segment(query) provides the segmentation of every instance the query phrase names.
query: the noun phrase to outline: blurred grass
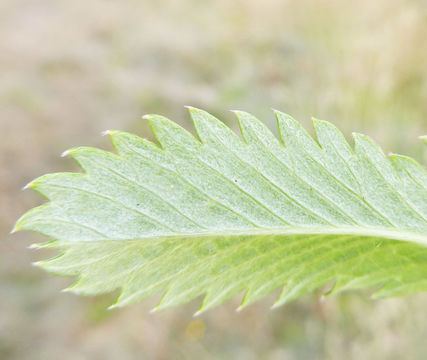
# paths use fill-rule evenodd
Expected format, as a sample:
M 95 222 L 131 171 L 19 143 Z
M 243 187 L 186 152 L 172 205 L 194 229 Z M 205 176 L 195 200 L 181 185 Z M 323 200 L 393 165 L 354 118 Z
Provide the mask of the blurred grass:
M 70 160 L 59 159 L 58 154 L 73 145 L 91 145 L 111 149 L 108 140 L 99 136 L 100 131 L 113 128 L 136 132 L 150 138 L 148 127 L 139 115 L 155 112 L 168 116 L 189 128 L 190 124 L 184 105 L 198 106 L 214 113 L 235 128 L 237 124 L 227 109 L 241 109 L 254 113 L 276 131 L 271 107 L 291 114 L 310 128 L 310 116 L 331 120 L 349 137 L 352 130 L 368 134 L 389 151 L 415 156 L 426 164 L 427 160 L 417 136 L 427 133 L 427 2 L 422 0 L 361 0 L 356 2 L 332 0 L 200 1 L 130 1 L 2 0 L 0 4 L 0 192 L 0 234 L 4 234 L 0 247 L 0 359 L 200 359 L 423 359 L 427 350 L 426 294 L 383 301 L 371 301 L 366 293 L 350 293 L 319 301 L 318 296 L 309 297 L 272 312 L 268 308 L 275 298 L 271 296 L 239 314 L 233 313 L 239 298 L 193 321 L 191 317 L 198 302 L 156 315 L 147 314 L 155 299 L 126 309 L 110 312 L 104 310 L 112 296 L 88 299 L 58 292 L 71 281 L 55 278 L 29 266 L 31 262 L 50 254 L 26 251 L 26 245 L 43 238 L 32 234 L 6 235 L 19 215 L 42 200 L 36 195 L 19 191 L 27 182 L 44 173 L 78 169 Z

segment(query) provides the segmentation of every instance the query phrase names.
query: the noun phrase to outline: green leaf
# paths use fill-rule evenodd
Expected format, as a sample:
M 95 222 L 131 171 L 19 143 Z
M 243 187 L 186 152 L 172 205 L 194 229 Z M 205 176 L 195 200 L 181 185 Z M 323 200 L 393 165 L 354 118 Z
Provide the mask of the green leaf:
M 84 170 L 84 174 L 64 173 L 44 175 L 28 185 L 51 201 L 28 212 L 17 222 L 15 230 L 33 230 L 55 239 L 41 246 L 60 249 L 61 255 L 37 264 L 57 275 L 78 277 L 78 281 L 68 289 L 79 294 L 93 295 L 122 289 L 115 306 L 123 306 L 163 292 L 156 310 L 182 304 L 199 296 L 204 296 L 199 312 L 217 305 L 240 292 L 245 292 L 241 308 L 278 288 L 284 287 L 274 306 L 281 305 L 323 286 L 330 285 L 328 294 L 347 289 L 374 288 L 377 298 L 427 291 L 427 171 L 413 159 L 399 155 L 386 156 L 374 142 L 364 135 L 354 134 L 354 150 L 349 146 L 340 132 L 329 122 L 313 120 L 317 143 L 292 117 L 276 111 L 281 142 L 257 119 L 245 112 L 236 112 L 243 140 L 213 116 L 201 110 L 189 108 L 199 139 L 161 115 L 146 116 L 160 145 L 121 131 L 108 131 L 118 154 L 81 146 L 67 151 Z

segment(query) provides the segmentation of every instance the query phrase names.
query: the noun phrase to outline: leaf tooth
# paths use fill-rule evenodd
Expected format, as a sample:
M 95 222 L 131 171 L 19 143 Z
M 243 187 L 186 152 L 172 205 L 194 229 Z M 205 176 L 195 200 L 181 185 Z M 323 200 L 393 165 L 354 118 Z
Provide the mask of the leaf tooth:
M 403 155 L 397 154 L 390 154 L 390 158 L 394 166 L 398 166 L 403 168 L 413 180 L 417 183 L 427 192 L 427 174 L 422 166 L 418 162 L 411 158 Z
M 366 135 L 354 132 L 352 134 L 354 140 L 355 146 L 355 153 L 359 155 L 364 157 L 371 162 L 380 173 L 384 174 L 385 170 L 389 172 L 390 180 L 395 180 L 395 174 L 392 170 L 391 163 L 383 151 L 375 141 L 370 137 Z
M 154 135 L 160 144 L 164 149 L 169 149 L 173 151 L 175 149 L 183 149 L 188 151 L 188 149 L 197 149 L 201 145 L 199 141 L 187 131 L 183 128 L 172 121 L 163 116 L 157 115 L 146 115 L 142 118 L 148 120 L 151 129 Z
M 212 115 L 205 111 L 195 108 L 189 108 L 189 110 L 194 126 L 198 136 L 204 144 L 215 144 L 219 142 L 224 144 L 228 147 L 234 148 L 242 143 L 242 141 L 231 129 L 218 119 Z
M 75 222 L 68 217 L 64 213 L 63 209 L 53 202 L 49 202 L 40 206 L 33 208 L 21 216 L 16 223 L 14 227 L 13 232 L 25 230 L 28 231 L 33 231 L 55 239 L 74 241 L 78 239 L 81 241 L 90 241 L 98 239 L 104 239 L 107 237 L 99 231 L 83 224 Z
M 237 281 L 236 283 L 224 283 L 220 280 L 213 283 L 208 289 L 204 297 L 201 305 L 196 314 L 200 314 L 206 311 L 223 303 L 227 300 L 235 296 L 240 293 L 247 291 L 248 284 Z
M 330 295 L 335 294 L 343 290 L 348 282 L 349 281 L 342 280 L 341 282 L 337 279 L 333 279 L 327 286 L 323 291 L 320 298 L 322 302 L 326 297 L 332 296 Z
M 60 157 L 68 157 L 70 153 L 70 150 L 72 149 L 68 149 L 64 151 L 60 154 Z
M 20 217 L 15 223 L 9 233 L 9 234 L 13 234 L 20 231 L 26 230 L 24 226 L 23 225 L 24 219 L 23 221 L 24 216 L 26 216 L 29 211 L 28 211 Z
M 123 132 L 119 130 L 107 130 L 103 132 L 102 131 L 102 136 L 106 136 L 108 135 L 112 143 L 114 148 L 117 152 L 119 154 L 120 154 L 120 150 L 119 152 L 120 147 L 119 145 L 121 144 L 120 141 L 122 137 L 121 135 L 125 132 Z
M 49 178 L 55 175 L 53 174 L 48 174 L 41 176 L 33 180 L 24 187 L 24 189 L 31 189 L 37 192 L 40 185 L 44 183 L 46 178 Z
M 33 263 L 33 265 L 42 269 L 52 274 L 60 276 L 69 277 L 73 277 L 80 276 L 82 270 L 80 266 L 69 263 L 70 258 L 67 249 L 63 249 L 62 252 L 55 256 L 45 260 L 38 261 Z
M 246 112 L 242 111 L 235 110 L 231 112 L 233 112 L 237 118 L 240 130 L 243 138 L 246 143 L 250 143 L 257 140 L 259 138 L 252 136 L 256 133 L 258 136 L 261 131 L 265 131 L 266 127 L 254 116 Z
M 361 156 L 364 161 L 368 166 L 372 165 L 374 171 L 369 171 L 365 176 L 365 183 L 375 181 L 377 186 L 376 191 L 383 191 L 382 202 L 387 205 L 388 211 L 391 211 L 397 222 L 403 223 L 410 227 L 416 228 L 421 230 L 426 228 L 426 219 L 422 213 L 404 191 L 402 184 L 402 180 L 398 177 L 396 170 L 393 168 L 392 163 L 385 155 L 381 149 L 372 139 L 367 136 L 355 133 L 354 135 L 356 152 Z M 379 189 L 379 184 L 384 185 Z
M 197 317 L 204 313 L 208 310 L 216 306 L 214 302 L 209 302 L 206 300 L 209 294 L 210 293 L 206 293 L 199 308 L 194 314 L 193 316 Z M 219 300 L 218 305 L 222 303 Z
M 57 249 L 57 248 L 54 244 L 58 242 L 54 240 L 49 240 L 51 241 L 48 241 L 40 243 L 34 243 L 29 246 L 28 245 L 28 249 L 34 249 L 36 250 L 44 248 L 53 248 Z
M 289 115 L 285 113 L 281 112 L 277 110 L 273 110 L 276 118 L 277 125 L 279 132 L 279 136 L 281 140 L 285 147 L 291 146 L 291 143 L 288 143 L 288 135 L 287 130 L 289 125 L 291 124 L 295 125 L 295 120 Z
M 31 209 L 22 215 L 16 222 L 13 229 L 12 229 L 11 233 L 14 233 L 18 231 L 26 230 L 30 231 L 37 227 L 33 226 L 38 223 L 36 222 L 42 218 L 44 214 L 49 215 L 53 209 L 51 203 L 48 203 L 41 205 Z
M 157 145 L 152 142 L 140 137 L 130 133 L 122 131 L 113 131 L 110 136 L 112 143 L 118 154 L 120 155 L 135 154 L 133 147 L 137 147 L 139 149 L 143 149 L 148 151 L 157 153 L 158 154 L 163 152 Z
M 186 303 L 202 295 L 205 291 L 203 287 L 191 287 L 191 285 L 185 286 L 185 282 L 178 278 L 173 281 L 167 288 L 156 305 L 155 308 L 156 311 L 162 310 L 181 305 Z
M 364 151 L 364 152 L 368 151 L 373 154 L 375 153 L 383 158 L 385 158 L 385 156 L 383 152 L 376 142 L 370 137 L 366 135 L 357 132 L 353 132 L 352 135 L 355 142 L 355 150 L 360 152 Z
M 312 118 L 313 127 L 315 131 L 317 139 L 321 147 L 325 150 L 333 151 L 333 150 L 342 156 L 342 158 L 348 162 L 353 157 L 353 153 L 351 148 L 342 133 L 338 129 L 338 128 L 328 121 Z
M 260 282 L 250 282 L 248 286 L 249 286 L 243 297 L 242 301 L 236 311 L 240 311 L 248 306 L 254 303 L 263 297 L 271 293 L 281 287 L 283 287 L 284 280 L 280 280 L 280 285 L 278 281 L 271 283 L 266 286 L 261 285 Z M 287 270 L 283 270 L 284 274 Z M 268 280 L 263 283 L 268 282 L 269 278 Z
M 93 161 L 89 161 L 87 160 L 96 157 L 104 156 L 112 158 L 119 159 L 118 156 L 110 152 L 98 149 L 98 148 L 83 146 L 75 147 L 70 149 L 63 153 L 73 158 L 79 166 L 85 173 L 93 170 Z
M 277 299 L 273 304 L 270 309 L 275 309 L 288 303 L 294 300 L 302 295 L 302 294 L 297 291 L 297 286 L 290 286 L 291 282 L 289 281 L 284 287 L 281 293 Z
M 326 121 L 313 118 L 312 120 L 317 139 L 321 147 L 325 153 L 325 158 L 324 165 L 328 170 L 334 176 L 350 190 L 357 195 L 361 194 L 360 185 L 352 168 L 352 164 L 354 161 L 354 153 L 341 132 L 332 124 Z
M 200 291 L 196 294 L 192 294 L 189 296 L 181 296 L 177 293 L 171 295 L 171 291 L 173 293 L 173 285 L 167 288 L 164 292 L 160 299 L 157 303 L 150 311 L 150 313 L 154 313 L 175 307 L 185 304 L 193 300 L 203 294 L 203 291 Z
M 114 303 L 107 307 L 107 310 L 111 310 L 109 311 L 114 310 L 122 307 L 124 307 L 118 304 Z
M 119 296 L 114 304 L 112 304 L 111 308 L 117 308 L 127 306 L 138 302 L 144 300 L 161 292 L 165 289 L 159 286 L 155 286 L 157 287 L 146 292 L 143 288 L 136 291 L 133 288 L 132 290 L 128 288 L 128 284 L 125 284 L 122 289 Z
M 69 185 L 80 184 L 85 178 L 85 174 L 79 173 L 64 172 L 60 173 L 53 173 L 41 176 L 28 184 L 27 186 L 41 195 L 50 200 L 54 200 L 56 192 L 52 193 L 51 189 L 57 185 L 64 186 Z
M 403 287 L 401 282 L 397 279 L 389 279 L 391 280 L 387 281 L 380 286 L 371 294 L 371 298 L 373 299 L 377 299 L 386 298 L 397 294 L 398 292 L 399 287 Z
M 128 302 L 128 297 L 125 297 L 123 294 L 125 290 L 125 286 L 123 286 L 119 294 L 114 303 L 109 306 L 108 309 L 110 310 L 123 307 L 131 304 L 133 302 L 129 301 Z
M 73 147 L 69 149 L 64 151 L 61 155 L 61 157 L 70 157 L 74 159 L 79 165 L 79 158 L 83 155 L 91 155 L 92 153 L 101 152 L 107 152 L 94 147 L 84 146 L 76 146 L 78 147 Z M 84 169 L 82 166 L 81 167 Z
M 313 155 L 320 152 L 320 148 L 319 146 L 303 127 L 300 122 L 297 121 L 289 115 L 277 110 L 274 112 L 278 123 L 279 131 L 280 136 L 286 147 L 297 148 L 302 145 L 305 149 L 307 151 Z
M 271 151 L 279 153 L 278 156 L 284 152 L 284 147 L 266 126 L 258 119 L 254 116 L 246 112 L 240 111 L 233 111 L 237 118 L 241 133 L 245 142 L 249 144 L 254 143 L 255 144 L 260 141 Z
M 121 141 L 126 138 L 126 135 L 130 135 L 130 134 L 123 131 L 117 130 L 108 130 L 102 134 L 104 135 L 104 134 L 109 136 L 115 148 L 116 148 L 116 143 L 119 143 L 119 145 Z M 135 135 L 134 135 L 135 137 L 137 136 Z
M 424 186 L 422 179 L 417 179 L 408 169 L 407 163 L 411 163 L 412 161 L 416 164 L 411 164 L 408 166 L 417 167 L 416 162 L 411 159 L 406 157 L 393 154 L 390 154 L 390 158 L 393 166 L 399 177 L 401 182 L 400 190 L 404 197 L 406 197 L 417 212 L 422 215 L 427 223 L 427 202 L 420 195 L 424 192 L 425 195 L 427 195 L 427 186 Z
M 112 292 L 116 290 L 121 287 L 120 282 L 116 281 L 103 281 L 101 282 L 95 277 L 88 275 L 89 270 L 79 272 L 78 274 L 66 274 L 66 276 L 74 276 L 78 275 L 78 279 L 68 287 L 62 290 L 64 292 L 70 292 L 81 295 L 97 295 Z
M 107 136 L 107 135 L 111 137 L 111 136 L 114 132 L 114 130 L 106 130 L 101 132 L 101 136 Z
M 249 287 L 245 292 L 243 296 L 242 300 L 238 307 L 236 309 L 237 312 L 241 312 L 241 311 L 261 298 L 267 294 L 265 293 L 257 293 L 256 289 L 253 288 L 255 287 Z
M 411 162 L 419 166 L 419 164 L 413 159 L 407 156 L 395 153 L 389 153 L 389 156 L 392 161 L 393 162 L 398 161 L 396 162 L 401 162 L 402 164 L 407 162 Z
M 336 135 L 341 135 L 341 138 L 344 138 L 341 132 L 331 123 L 325 120 L 320 119 L 313 117 L 311 119 L 317 140 L 321 148 L 322 148 L 331 141 L 330 136 L 331 134 L 335 138 Z M 340 139 L 346 144 L 348 143 L 344 139 Z
M 116 300 L 106 309 L 111 310 L 121 308 L 132 303 L 133 302 L 127 302 L 127 297 L 125 300 L 125 296 L 124 294 L 126 290 L 127 284 L 123 284 L 117 289 L 120 289 L 119 292 L 118 296 L 114 299 Z
M 98 295 L 103 293 L 106 292 L 106 291 L 89 286 L 88 285 L 83 283 L 83 278 L 79 276 L 78 280 L 73 283 L 69 286 L 61 290 L 61 292 L 68 293 L 73 293 L 79 295 L 84 295 L 88 296 L 93 295 Z M 114 290 L 113 288 L 111 291 Z
M 388 281 L 373 293 L 371 296 L 374 299 L 381 299 L 390 297 L 395 296 L 404 295 L 410 293 L 418 292 L 423 291 L 427 291 L 427 282 L 425 278 L 426 273 L 422 274 L 416 274 L 414 277 L 418 279 L 422 278 L 424 274 L 424 280 L 414 282 L 414 278 L 410 276 L 407 278 L 398 278 L 392 279 Z

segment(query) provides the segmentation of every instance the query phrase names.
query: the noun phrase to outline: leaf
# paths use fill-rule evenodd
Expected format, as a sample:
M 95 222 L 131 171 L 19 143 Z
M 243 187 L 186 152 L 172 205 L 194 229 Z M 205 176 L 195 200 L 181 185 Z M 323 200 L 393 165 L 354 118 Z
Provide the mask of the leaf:
M 213 116 L 201 110 L 189 108 L 200 141 L 169 119 L 155 115 L 146 116 L 160 145 L 121 131 L 108 131 L 118 154 L 80 146 L 64 153 L 74 158 L 85 173 L 59 173 L 42 176 L 28 185 L 51 201 L 29 211 L 17 222 L 15 230 L 33 230 L 55 239 L 41 246 L 59 249 L 62 255 L 36 264 L 57 275 L 78 277 L 78 281 L 68 289 L 79 294 L 93 295 L 122 289 L 115 306 L 123 306 L 159 293 L 164 294 L 155 309 L 161 309 L 182 304 L 204 294 L 200 312 L 217 305 L 240 292 L 245 292 L 240 309 L 283 285 L 283 291 L 273 306 L 278 306 L 328 284 L 334 283 L 328 294 L 348 289 L 374 288 L 376 298 L 427 291 L 427 171 L 413 159 L 393 154 L 387 158 L 375 143 L 364 135 L 354 134 L 354 150 L 349 146 L 340 132 L 329 122 L 313 120 L 318 143 L 292 117 L 276 111 L 281 142 L 257 119 L 245 112 L 236 112 L 243 140 Z

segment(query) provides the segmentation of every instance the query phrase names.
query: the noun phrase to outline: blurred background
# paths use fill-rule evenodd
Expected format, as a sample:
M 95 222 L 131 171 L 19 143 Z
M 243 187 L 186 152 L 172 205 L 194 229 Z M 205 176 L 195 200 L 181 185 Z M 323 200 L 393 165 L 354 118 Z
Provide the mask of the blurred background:
M 200 301 L 153 315 L 147 312 L 156 304 L 154 299 L 120 310 L 106 311 L 116 294 L 92 298 L 85 298 L 59 292 L 72 280 L 57 278 L 31 266 L 31 262 L 53 255 L 47 251 L 27 250 L 31 243 L 45 240 L 39 235 L 27 233 L 7 235 L 16 219 L 26 210 L 41 203 L 43 199 L 30 191 L 22 192 L 21 187 L 36 177 L 49 172 L 79 170 L 71 160 L 58 157 L 61 152 L 75 145 L 90 145 L 112 150 L 108 139 L 99 135 L 105 129 L 122 129 L 151 139 L 147 123 L 139 117 L 147 113 L 161 113 L 190 129 L 189 117 L 183 105 L 199 106 L 218 116 L 235 129 L 237 124 L 228 109 L 241 109 L 251 112 L 276 131 L 271 107 L 290 113 L 311 131 L 310 116 L 332 121 L 350 138 L 353 130 L 373 137 L 385 150 L 408 154 L 427 164 L 426 153 L 416 136 L 427 134 L 427 0 L 367 0 L 349 1 L 327 0 L 235 0 L 78 1 L 60 0 L 1 0 L 0 8 L 0 359 L 65 359 L 246 359 L 425 359 L 427 348 L 427 293 L 382 301 L 371 300 L 368 292 L 352 292 L 319 301 L 318 293 L 273 311 L 269 310 L 274 294 L 239 313 L 233 312 L 239 302 L 238 298 L 197 318 L 191 318 Z

